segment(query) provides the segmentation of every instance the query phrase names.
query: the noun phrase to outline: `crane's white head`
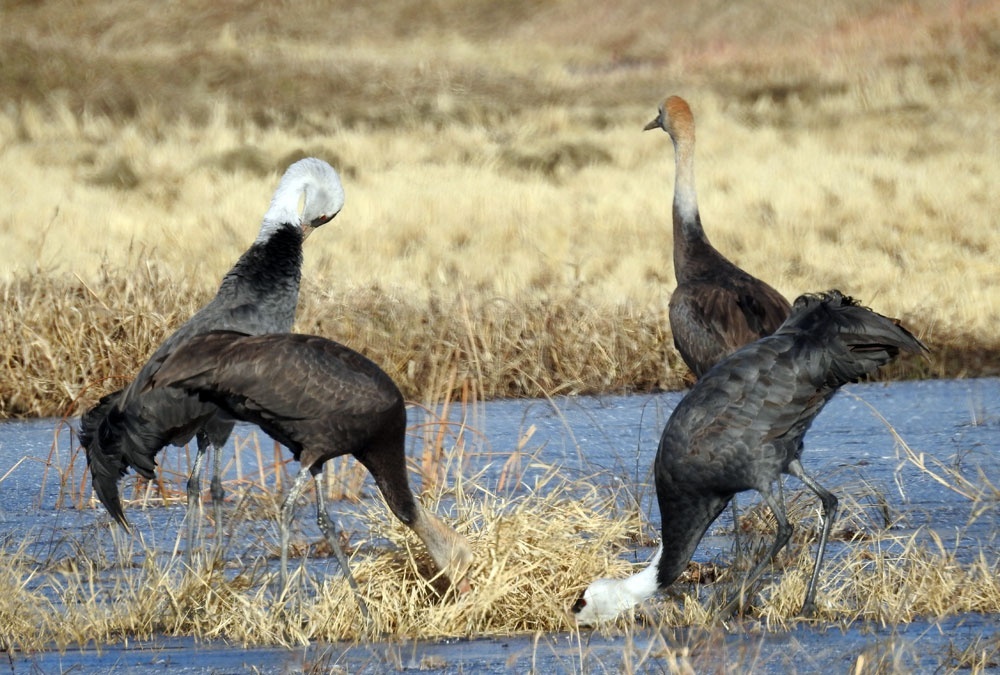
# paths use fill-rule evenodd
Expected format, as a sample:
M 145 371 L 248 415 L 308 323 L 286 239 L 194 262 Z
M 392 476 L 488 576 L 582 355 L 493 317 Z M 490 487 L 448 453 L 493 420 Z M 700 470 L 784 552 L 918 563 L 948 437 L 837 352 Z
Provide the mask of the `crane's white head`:
M 286 170 L 272 198 L 270 206 L 264 217 L 258 241 L 266 240 L 277 227 L 291 223 L 299 225 L 305 238 L 315 229 L 333 219 L 344 206 L 344 191 L 338 174 L 329 163 L 317 158 L 309 157 L 295 162 Z
M 637 605 L 638 601 L 628 588 L 625 579 L 605 579 L 596 580 L 590 584 L 571 608 L 571 616 L 581 626 L 593 626 L 599 623 L 615 620 L 620 614 Z
M 657 570 L 663 550 L 662 542 L 649 564 L 640 572 L 623 579 L 600 578 L 592 582 L 571 608 L 571 617 L 581 626 L 592 626 L 602 622 L 610 621 L 654 595 L 658 591 Z

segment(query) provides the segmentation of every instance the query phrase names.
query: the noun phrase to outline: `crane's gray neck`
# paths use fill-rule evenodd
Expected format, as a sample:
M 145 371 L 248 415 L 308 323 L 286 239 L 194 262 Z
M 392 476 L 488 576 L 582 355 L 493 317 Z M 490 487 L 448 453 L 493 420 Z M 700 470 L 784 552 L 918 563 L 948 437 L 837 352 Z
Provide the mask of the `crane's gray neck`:
M 699 214 L 695 184 L 694 163 L 694 139 L 683 138 L 675 139 L 671 136 L 675 152 L 675 177 L 673 207 L 675 223 L 679 222 L 682 226 L 684 236 L 692 236 L 703 235 Z
M 702 226 L 697 200 L 694 175 L 694 139 L 682 136 L 676 139 L 671 135 L 675 151 L 675 173 L 674 196 L 672 206 L 673 232 L 673 259 L 675 275 L 679 284 L 697 277 L 705 273 L 704 266 L 714 267 L 720 255 L 713 247 L 706 236 Z
M 264 242 L 256 242 L 244 253 L 222 281 L 215 301 L 236 309 L 230 311 L 232 324 L 224 327 L 254 334 L 274 332 L 287 332 L 291 329 L 297 304 L 303 258 L 302 251 L 302 231 L 296 226 L 287 224 L 275 230 Z
M 301 229 L 300 204 L 306 189 L 305 175 L 298 165 L 293 165 L 283 177 L 273 195 L 268 209 L 264 216 L 256 242 L 260 243 L 265 241 L 281 228 L 286 225 L 293 225 Z
M 264 244 L 277 233 L 283 229 L 291 226 L 301 230 L 300 215 L 293 209 L 288 209 L 283 206 L 276 208 L 272 203 L 272 208 L 268 211 L 263 220 L 257 237 L 254 244 Z
M 682 494 L 659 495 L 660 487 L 657 487 L 662 522 L 661 535 L 662 554 L 657 559 L 657 583 L 659 588 L 664 589 L 674 582 L 686 568 L 706 531 L 730 501 L 731 497 L 708 495 L 686 496 Z

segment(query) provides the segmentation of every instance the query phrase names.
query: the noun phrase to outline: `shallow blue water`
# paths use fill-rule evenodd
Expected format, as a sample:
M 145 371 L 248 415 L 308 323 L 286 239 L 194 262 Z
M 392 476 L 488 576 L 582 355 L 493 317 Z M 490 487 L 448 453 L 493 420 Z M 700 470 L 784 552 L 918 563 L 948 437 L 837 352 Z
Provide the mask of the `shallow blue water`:
M 903 445 L 938 462 L 929 466 L 940 476 L 952 468 L 976 484 L 1000 485 L 1000 379 L 852 385 L 844 388 L 824 409 L 806 438 L 803 465 L 819 482 L 835 492 L 846 490 L 881 495 L 885 504 L 872 505 L 873 512 L 888 511 L 892 527 L 902 532 L 931 528 L 959 550 L 997 552 L 997 501 L 973 503 L 906 459 Z M 96 651 L 12 655 L 11 669 L 146 672 L 151 668 L 199 672 L 289 672 L 318 662 L 369 672 L 420 667 L 442 672 L 505 672 L 509 669 L 554 672 L 606 669 L 632 644 L 687 644 L 698 655 L 699 640 L 681 632 L 665 636 L 641 629 L 629 637 L 607 638 L 585 632 L 583 647 L 566 634 L 439 643 L 405 642 L 358 647 L 314 646 L 307 650 L 260 649 L 242 650 L 223 644 L 196 644 L 188 640 L 166 640 Z M 469 408 L 460 440 L 468 445 L 466 473 L 485 471 L 483 480 L 496 482 L 514 450 L 523 444 L 519 484 L 529 487 L 553 465 L 568 476 L 585 477 L 612 490 L 624 485 L 638 497 L 655 533 L 658 521 L 649 474 L 660 433 L 681 393 L 495 401 Z M 791 632 L 773 633 L 738 624 L 714 638 L 706 669 L 718 670 L 756 653 L 760 672 L 813 672 L 830 666 L 843 673 L 862 651 L 906 644 L 907 671 L 922 672 L 946 663 L 945 649 L 987 639 L 996 648 L 998 617 L 973 615 L 893 627 L 800 627 Z M 62 475 L 55 469 L 66 466 L 75 440 L 57 420 L 9 421 L 0 427 L 0 541 L 38 535 L 37 557 L 59 555 L 59 546 L 106 521 L 103 511 L 58 502 L 67 485 L 85 482 L 82 456 Z M 183 506 L 129 510 L 128 515 L 147 544 L 169 551 L 181 530 Z M 700 547 L 695 559 L 724 555 L 729 549 L 731 522 L 726 512 Z M 410 411 L 411 426 L 431 419 L 416 407 Z M 342 519 L 351 519 L 351 505 L 337 505 L 332 511 Z M 244 544 L 250 549 L 272 534 L 262 530 Z M 459 437 L 461 419 L 453 413 L 450 442 Z M 240 466 L 244 476 L 258 470 L 251 456 Z M 297 522 L 307 534 L 315 525 L 301 512 Z M 786 479 L 786 499 L 800 488 L 794 479 Z M 420 442 L 415 433 L 410 441 L 412 456 L 419 456 Z M 741 509 L 754 504 L 755 497 L 740 495 Z M 253 429 L 241 425 L 236 438 L 245 438 Z M 654 659 L 638 669 L 662 670 Z M 235 478 L 236 468 L 230 463 L 225 479 Z M 636 560 L 646 559 L 650 551 L 636 551 Z

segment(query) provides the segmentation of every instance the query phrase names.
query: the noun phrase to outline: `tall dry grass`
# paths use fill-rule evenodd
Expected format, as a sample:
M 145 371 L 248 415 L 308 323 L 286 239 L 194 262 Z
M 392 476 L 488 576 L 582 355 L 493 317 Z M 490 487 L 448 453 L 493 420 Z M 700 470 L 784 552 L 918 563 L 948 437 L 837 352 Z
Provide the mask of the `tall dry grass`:
M 0 113 L 0 182 L 8 195 L 0 219 L 0 275 L 3 286 L 4 373 L 0 376 L 0 417 L 72 413 L 131 373 L 157 339 L 211 293 L 223 273 L 252 239 L 280 170 L 303 153 L 328 158 L 344 175 L 348 202 L 342 215 L 307 243 L 306 291 L 298 329 L 322 331 L 365 351 L 403 378 L 408 397 L 425 398 L 427 369 L 480 369 L 486 396 L 679 386 L 685 373 L 671 347 L 663 313 L 674 283 L 670 262 L 672 151 L 664 134 L 639 132 L 665 94 L 680 93 L 690 100 L 698 122 L 697 185 L 706 228 L 720 250 L 788 295 L 836 287 L 901 318 L 935 349 L 929 362 L 906 362 L 889 376 L 968 376 L 1000 373 L 995 330 L 1000 311 L 994 251 L 998 249 L 998 124 L 994 111 L 1000 14 L 995 3 L 737 2 L 722 7 L 682 1 L 665 13 L 633 0 L 610 7 L 574 2 L 545 7 L 529 3 L 323 4 L 265 7 L 230 1 L 207 8 L 181 2 L 152 15 L 132 0 L 116 0 L 100 8 L 5 4 L 0 89 L 8 103 Z M 130 301 L 123 284 L 150 297 Z

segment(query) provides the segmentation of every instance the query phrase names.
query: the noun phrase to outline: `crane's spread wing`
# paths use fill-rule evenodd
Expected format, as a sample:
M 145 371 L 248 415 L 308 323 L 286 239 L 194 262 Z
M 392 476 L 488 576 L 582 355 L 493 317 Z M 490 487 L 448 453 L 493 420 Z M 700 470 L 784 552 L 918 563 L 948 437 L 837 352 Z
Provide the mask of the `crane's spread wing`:
M 819 411 L 840 386 L 874 371 L 901 351 L 921 352 L 925 347 L 898 323 L 862 307 L 836 292 L 797 299 L 793 313 L 776 333 L 741 348 L 708 371 L 677 406 L 665 428 L 657 458 L 658 473 L 676 484 L 704 480 L 729 481 L 713 487 L 736 490 L 758 487 L 775 478 L 801 450 L 801 440 Z
M 665 428 L 656 460 L 657 472 L 672 484 L 708 485 L 722 493 L 732 493 L 765 483 L 780 473 L 788 451 L 799 447 L 803 435 L 833 390 L 823 387 L 821 374 L 813 367 L 801 367 L 794 357 L 795 339 L 790 336 L 769 336 L 745 347 L 724 360 L 703 377 L 678 405 Z M 769 468 L 756 474 L 761 462 Z
M 400 394 L 390 378 L 372 361 L 342 345 L 320 337 L 294 334 L 277 334 L 250 336 L 221 331 L 208 333 L 190 339 L 170 356 L 151 380 L 151 387 L 174 387 L 236 398 L 249 410 L 256 411 L 263 419 L 278 420 L 317 419 L 369 414 L 386 410 L 399 403 Z

